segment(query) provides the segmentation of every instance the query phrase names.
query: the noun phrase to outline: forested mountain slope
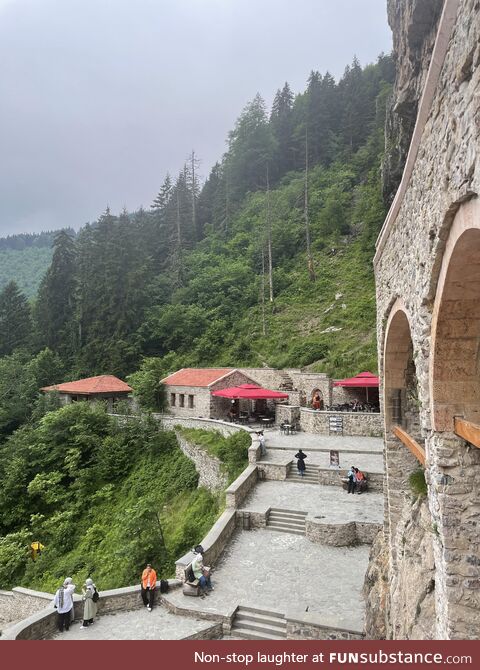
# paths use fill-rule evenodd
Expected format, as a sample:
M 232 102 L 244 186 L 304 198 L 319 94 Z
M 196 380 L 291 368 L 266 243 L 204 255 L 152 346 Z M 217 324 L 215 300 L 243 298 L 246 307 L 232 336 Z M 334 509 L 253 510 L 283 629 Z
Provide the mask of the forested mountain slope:
M 228 139 L 228 149 L 200 189 L 199 168 L 194 153 L 175 180 L 167 175 L 149 211 L 113 213 L 107 209 L 97 221 L 74 234 L 67 229 L 54 234 L 51 263 L 40 282 L 35 300 L 30 302 L 12 279 L 0 292 L 0 587 L 18 584 L 52 589 L 66 573 L 83 577 L 91 572 L 106 588 L 135 581 L 141 564 L 151 559 L 168 574 L 175 558 L 203 536 L 219 509 L 219 500 L 197 487 L 195 473 L 169 433 L 160 433 L 146 419 L 121 430 L 102 408 L 79 403 L 58 410 L 54 398 L 39 397 L 38 388 L 61 381 L 103 373 L 128 377 L 147 408 L 159 402 L 159 379 L 181 366 L 306 366 L 338 376 L 376 369 L 375 308 L 372 262 L 374 242 L 385 214 L 381 193 L 380 167 L 384 146 L 384 116 L 393 74 L 391 58 L 383 56 L 363 69 L 355 59 L 337 84 L 330 75 L 311 72 L 305 92 L 294 97 L 287 83 L 278 91 L 269 114 L 259 94 L 245 107 Z M 30 561 L 27 546 L 35 539 L 49 547 L 39 561 Z M 237 453 L 247 445 L 227 444 L 220 451 Z

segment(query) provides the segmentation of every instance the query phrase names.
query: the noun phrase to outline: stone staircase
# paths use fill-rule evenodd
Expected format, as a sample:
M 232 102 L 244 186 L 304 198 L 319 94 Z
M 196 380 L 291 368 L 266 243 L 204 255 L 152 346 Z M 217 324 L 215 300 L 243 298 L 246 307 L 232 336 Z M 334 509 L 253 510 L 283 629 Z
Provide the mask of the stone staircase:
M 289 374 L 287 372 L 283 371 L 278 371 L 280 376 L 281 380 L 279 384 L 279 390 L 284 391 L 291 391 L 295 390 L 294 387 L 293 381 Z
M 247 607 L 239 606 L 232 625 L 231 636 L 249 639 L 272 640 L 281 640 L 286 639 L 286 622 L 284 615 L 271 611 Z
M 301 535 L 305 535 L 305 520 L 307 513 L 300 511 L 287 510 L 276 508 L 272 508 L 267 519 L 267 528 L 278 531 Z
M 305 483 L 318 484 L 319 482 L 319 469 L 318 465 L 306 464 L 306 469 L 303 478 L 299 473 L 296 462 L 291 462 L 287 473 L 287 477 L 288 481 L 292 481 Z

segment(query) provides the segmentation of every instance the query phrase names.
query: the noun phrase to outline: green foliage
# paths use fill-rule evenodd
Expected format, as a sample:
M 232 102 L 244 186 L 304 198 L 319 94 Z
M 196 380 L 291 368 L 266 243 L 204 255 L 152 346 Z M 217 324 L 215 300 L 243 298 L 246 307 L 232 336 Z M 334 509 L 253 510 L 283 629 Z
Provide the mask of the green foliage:
M 196 429 L 189 429 L 178 426 L 175 428 L 189 441 L 203 448 L 211 455 L 216 457 L 221 461 L 227 474 L 230 483 L 239 476 L 248 464 L 248 449 L 251 444 L 251 439 L 249 434 L 245 431 L 240 431 L 227 437 L 222 436 L 218 431 L 212 431 Z
M 49 245 L 48 247 L 26 247 L 17 249 L 11 248 L 0 248 L 0 291 L 12 280 L 15 280 L 21 290 L 29 299 L 36 295 L 39 285 L 51 262 L 52 256 L 52 250 Z M 5 240 L 0 240 L 0 243 L 5 242 Z
M 219 500 L 207 491 L 197 488 L 198 476 L 192 463 L 178 448 L 174 433 L 159 430 L 157 423 L 148 417 L 130 417 L 125 425 L 120 425 L 109 417 L 102 404 L 74 403 L 44 416 L 37 425 L 20 429 L 0 447 L 0 578 L 4 587 L 22 584 L 53 591 L 66 574 L 72 575 L 77 582 L 92 574 L 104 590 L 137 582 L 143 565 L 148 561 L 154 563 L 162 577 L 174 574 L 174 561 L 193 544 L 198 543 L 219 513 Z M 34 540 L 40 540 L 46 547 L 36 562 L 29 560 L 28 545 Z
M 409 479 L 409 485 L 412 492 L 416 497 L 423 497 L 427 495 L 428 491 L 426 482 L 425 477 L 425 473 L 423 469 L 420 468 L 410 474 Z
M 0 293 L 0 356 L 11 355 L 16 348 L 28 348 L 31 338 L 31 317 L 30 308 L 25 297 L 19 290 L 17 285 L 14 281 L 10 281 Z

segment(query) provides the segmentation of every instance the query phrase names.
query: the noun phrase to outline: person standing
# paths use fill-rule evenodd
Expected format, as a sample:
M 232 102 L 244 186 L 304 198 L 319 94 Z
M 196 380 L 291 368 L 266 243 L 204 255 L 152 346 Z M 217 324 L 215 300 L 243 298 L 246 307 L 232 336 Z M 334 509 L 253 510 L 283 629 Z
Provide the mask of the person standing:
M 347 474 L 348 482 L 347 492 L 350 493 L 354 494 L 355 493 L 356 483 L 356 468 L 352 465 L 350 469 Z
M 266 455 L 266 444 L 265 437 L 263 431 L 259 431 L 261 432 L 258 432 L 258 438 L 260 445 L 260 451 L 261 457 L 267 456 Z
M 75 584 L 73 584 L 72 578 L 67 577 L 61 587 L 56 591 L 54 599 L 54 606 L 57 610 L 58 619 L 57 623 L 59 631 L 63 632 L 64 628 L 68 632 L 73 612 L 73 594 L 76 588 Z
M 305 461 L 307 457 L 307 455 L 301 450 L 303 449 L 299 449 L 299 452 L 294 456 L 297 460 L 297 468 L 299 472 L 301 477 L 304 477 L 306 468 Z
M 84 588 L 82 590 L 84 604 L 83 623 L 81 628 L 84 629 L 94 623 L 94 619 L 97 613 L 97 605 L 94 599 L 94 595 L 96 592 L 96 587 L 91 578 L 85 580 Z
M 147 564 L 147 565 L 142 574 L 141 593 L 144 606 L 147 607 L 148 611 L 152 611 L 154 603 L 154 599 L 157 577 L 155 570 L 152 568 L 151 564 Z

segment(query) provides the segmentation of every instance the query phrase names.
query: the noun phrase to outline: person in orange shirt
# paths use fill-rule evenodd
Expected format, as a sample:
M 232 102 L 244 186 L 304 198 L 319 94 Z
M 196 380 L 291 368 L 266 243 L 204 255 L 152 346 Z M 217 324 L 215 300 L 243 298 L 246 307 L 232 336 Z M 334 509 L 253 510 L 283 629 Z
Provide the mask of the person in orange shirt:
M 152 611 L 154 603 L 154 599 L 157 576 L 155 570 L 152 568 L 151 564 L 147 564 L 146 568 L 144 569 L 142 574 L 141 591 L 142 598 L 144 606 L 147 607 L 148 611 Z

